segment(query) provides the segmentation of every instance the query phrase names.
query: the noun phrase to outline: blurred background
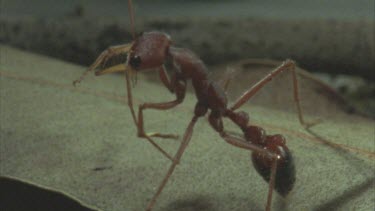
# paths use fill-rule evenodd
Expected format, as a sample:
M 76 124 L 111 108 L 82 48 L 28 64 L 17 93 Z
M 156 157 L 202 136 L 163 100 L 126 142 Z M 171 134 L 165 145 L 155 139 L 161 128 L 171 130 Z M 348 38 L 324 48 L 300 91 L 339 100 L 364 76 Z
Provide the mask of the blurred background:
M 375 4 L 373 0 L 352 1 L 348 0 L 317 0 L 313 1 L 285 0 L 274 1 L 266 0 L 235 0 L 231 1 L 217 0 L 193 0 L 189 1 L 179 0 L 133 0 L 135 16 L 135 29 L 137 33 L 153 30 L 163 31 L 171 35 L 175 45 L 188 48 L 194 51 L 208 64 L 212 71 L 219 70 L 217 66 L 231 64 L 248 58 L 271 59 L 280 61 L 290 58 L 296 60 L 299 65 L 330 85 L 343 95 L 345 99 L 357 109 L 369 116 L 375 117 L 375 47 L 374 42 L 375 26 Z M 112 45 L 126 43 L 132 40 L 130 24 L 126 0 L 67 0 L 63 1 L 43 0 L 24 1 L 20 0 L 1 0 L 0 29 L 0 43 L 86 66 L 93 62 L 100 52 Z M 237 81 L 245 87 L 249 87 L 246 81 Z

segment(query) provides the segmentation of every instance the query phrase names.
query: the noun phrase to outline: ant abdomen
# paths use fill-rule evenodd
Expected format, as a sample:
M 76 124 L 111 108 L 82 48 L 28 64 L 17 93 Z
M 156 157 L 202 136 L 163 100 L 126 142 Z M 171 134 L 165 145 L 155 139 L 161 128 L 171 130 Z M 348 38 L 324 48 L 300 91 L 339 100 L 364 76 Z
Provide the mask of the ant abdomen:
M 266 135 L 263 144 L 264 144 L 263 148 L 268 150 L 278 156 L 277 165 L 277 169 L 275 179 L 275 184 L 274 188 L 280 195 L 285 196 L 291 191 L 295 182 L 295 167 L 292 155 L 285 143 L 285 138 L 281 135 Z M 252 161 L 255 168 L 260 175 L 268 182 L 270 181 L 272 164 L 272 160 L 269 156 L 262 153 L 256 152 L 252 152 Z

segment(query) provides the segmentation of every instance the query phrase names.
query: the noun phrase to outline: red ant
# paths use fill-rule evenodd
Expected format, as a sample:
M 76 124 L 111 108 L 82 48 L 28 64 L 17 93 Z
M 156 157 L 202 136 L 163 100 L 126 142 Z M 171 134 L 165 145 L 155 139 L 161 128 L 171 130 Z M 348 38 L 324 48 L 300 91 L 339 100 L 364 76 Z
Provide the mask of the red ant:
M 304 122 L 299 100 L 298 85 L 294 61 L 286 60 L 278 67 L 249 89 L 229 107 L 224 87 L 209 78 L 207 69 L 203 61 L 190 50 L 173 46 L 170 36 L 164 33 L 155 31 L 143 33 L 136 38 L 134 34 L 134 20 L 131 0 L 128 0 L 128 5 L 134 41 L 128 44 L 110 47 L 102 53 L 89 68 L 74 84 L 81 81 L 87 72 L 98 69 L 94 75 L 101 75 L 116 72 L 125 72 L 127 88 L 128 104 L 138 131 L 138 137 L 146 139 L 168 158 L 173 162 L 148 205 L 146 210 L 151 210 L 154 206 L 156 201 L 181 158 L 191 138 L 194 126 L 199 117 L 203 117 L 209 111 L 208 120 L 213 129 L 228 143 L 234 146 L 252 151 L 252 159 L 255 169 L 269 184 L 268 195 L 266 205 L 266 211 L 271 209 L 272 194 L 274 189 L 282 196 L 286 196 L 292 189 L 295 182 L 295 167 L 292 155 L 287 146 L 285 138 L 281 135 L 267 135 L 263 128 L 253 125 L 249 125 L 249 115 L 243 111 L 235 112 L 273 78 L 283 71 L 290 70 L 293 78 L 294 92 L 294 98 L 300 123 L 306 128 L 312 125 Z M 168 110 L 183 102 L 186 91 L 187 79 L 191 79 L 197 100 L 193 117 L 186 130 L 181 143 L 176 154 L 172 157 L 153 141 L 152 137 L 177 139 L 179 137 L 173 134 L 151 133 L 145 133 L 144 128 L 143 110 L 147 109 Z M 176 97 L 174 101 L 159 103 L 144 103 L 139 105 L 138 116 L 134 112 L 131 88 L 131 83 L 137 72 L 156 68 L 162 82 Z M 223 128 L 222 117 L 228 118 L 236 124 L 243 131 L 244 137 L 228 132 Z M 102 69 L 111 57 L 127 53 L 127 59 L 125 63 Z M 170 61 L 173 65 L 173 74 L 169 77 L 164 65 Z

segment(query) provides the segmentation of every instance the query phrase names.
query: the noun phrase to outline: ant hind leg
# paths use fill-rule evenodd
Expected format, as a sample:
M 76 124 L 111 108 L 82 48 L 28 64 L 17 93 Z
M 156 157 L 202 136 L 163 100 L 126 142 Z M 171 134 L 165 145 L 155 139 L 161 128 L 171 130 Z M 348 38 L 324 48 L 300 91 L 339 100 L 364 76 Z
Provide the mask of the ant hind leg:
M 290 60 L 285 60 L 282 64 L 272 71 L 262 79 L 253 86 L 243 93 L 235 102 L 230 108 L 230 110 L 234 111 L 240 107 L 245 103 L 252 97 L 262 88 L 275 77 L 280 73 L 284 72 L 286 70 L 290 70 L 292 74 L 293 84 L 293 90 L 294 100 L 296 105 L 299 121 L 303 127 L 307 129 L 315 125 L 320 122 L 320 120 L 312 122 L 306 122 L 303 117 L 303 113 L 301 108 L 299 96 L 299 92 L 297 76 L 295 68 L 296 66 L 294 61 Z

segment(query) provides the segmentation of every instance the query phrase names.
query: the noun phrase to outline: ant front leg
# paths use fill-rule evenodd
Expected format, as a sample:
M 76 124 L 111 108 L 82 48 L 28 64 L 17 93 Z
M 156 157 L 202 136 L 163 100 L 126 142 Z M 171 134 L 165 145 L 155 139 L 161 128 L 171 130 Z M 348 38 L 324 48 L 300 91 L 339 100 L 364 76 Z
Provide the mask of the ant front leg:
M 159 71 L 160 77 L 162 81 L 168 89 L 176 94 L 176 100 L 168 102 L 158 103 L 144 103 L 139 106 L 138 113 L 138 120 L 136 120 L 133 108 L 132 102 L 129 103 L 129 107 L 131 108 L 133 114 L 134 122 L 136 123 L 138 132 L 138 137 L 144 138 L 146 139 L 168 158 L 172 161 L 175 160 L 171 156 L 158 146 L 150 137 L 167 138 L 178 139 L 178 135 L 170 134 L 164 134 L 156 132 L 152 133 L 146 133 L 144 130 L 144 124 L 143 111 L 146 109 L 152 109 L 165 110 L 170 109 L 176 106 L 182 102 L 185 97 L 186 89 L 186 81 L 176 80 L 174 75 L 171 82 L 164 68 L 165 67 L 160 67 Z M 132 88 L 128 85 L 128 90 Z
M 286 70 L 290 70 L 292 74 L 293 84 L 293 90 L 294 99 L 297 109 L 298 117 L 301 124 L 302 125 L 307 129 L 313 126 L 319 122 L 319 121 L 308 123 L 304 120 L 301 107 L 300 105 L 299 92 L 297 76 L 295 68 L 295 62 L 291 60 L 285 60 L 280 66 L 275 69 L 270 73 L 249 89 L 241 96 L 240 96 L 230 108 L 230 110 L 234 111 L 240 107 L 245 103 L 270 81 L 280 73 L 281 73 Z
M 151 136 L 154 136 L 164 138 L 176 138 L 176 136 L 174 135 L 164 135 L 159 133 L 147 134 L 144 132 L 143 125 L 143 109 L 148 108 L 153 108 L 166 109 L 171 108 L 182 102 L 183 99 L 185 94 L 185 89 L 177 88 L 175 89 L 180 91 L 176 91 L 176 96 L 178 92 L 177 100 L 171 102 L 163 103 L 157 103 L 155 104 L 147 103 L 140 105 L 139 110 L 138 121 L 135 114 L 134 107 L 133 108 L 132 90 L 131 81 L 130 76 L 131 78 L 131 72 L 129 72 L 125 71 L 125 75 L 127 94 L 128 102 L 128 106 L 130 109 L 133 119 L 138 131 L 138 136 L 146 139 L 157 149 L 165 156 L 172 161 L 174 161 L 173 157 L 160 147 L 156 142 L 151 139 Z M 187 87 L 183 83 L 183 87 Z M 164 76 L 164 78 L 169 78 L 166 76 Z M 169 83 L 169 79 L 167 82 Z
M 138 115 L 137 127 L 138 131 L 138 137 L 148 138 L 152 137 L 165 138 L 178 139 L 178 135 L 170 134 L 164 134 L 156 132 L 152 133 L 146 133 L 144 130 L 144 122 L 143 111 L 146 109 L 150 109 L 165 110 L 170 109 L 176 106 L 182 102 L 185 96 L 186 90 L 186 82 L 182 80 L 177 80 L 174 75 L 171 81 L 169 79 L 164 67 L 159 67 L 159 73 L 160 77 L 163 83 L 172 93 L 174 92 L 176 96 L 176 100 L 168 102 L 156 103 L 144 103 L 139 106 Z

